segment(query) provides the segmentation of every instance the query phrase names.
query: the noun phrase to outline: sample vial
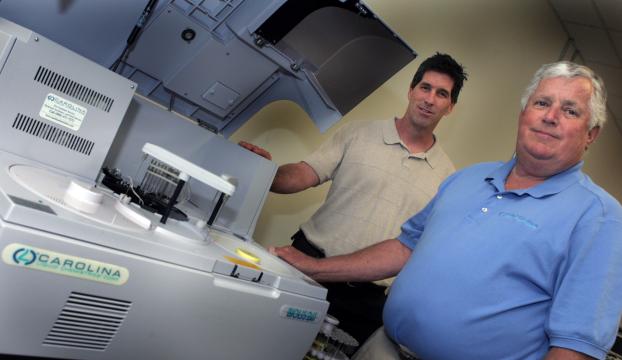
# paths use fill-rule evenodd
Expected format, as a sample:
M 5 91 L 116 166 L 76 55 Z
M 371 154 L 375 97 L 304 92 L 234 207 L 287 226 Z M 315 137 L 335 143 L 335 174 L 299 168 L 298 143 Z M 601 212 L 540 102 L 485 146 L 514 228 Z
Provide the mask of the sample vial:
M 313 343 L 311 348 L 305 356 L 304 360 L 320 360 L 324 359 L 325 355 L 325 350 L 328 343 L 331 335 L 336 326 L 339 324 L 339 320 L 332 316 L 327 314 Z

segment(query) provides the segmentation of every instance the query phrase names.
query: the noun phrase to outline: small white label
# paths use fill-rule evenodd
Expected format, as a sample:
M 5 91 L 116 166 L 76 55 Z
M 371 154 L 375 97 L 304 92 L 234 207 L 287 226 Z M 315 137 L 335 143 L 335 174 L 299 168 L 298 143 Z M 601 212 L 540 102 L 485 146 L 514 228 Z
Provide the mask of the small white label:
M 39 113 L 41 117 L 55 123 L 66 127 L 76 131 L 79 129 L 87 112 L 86 108 L 75 103 L 67 100 L 55 94 L 49 93 L 46 97 Z

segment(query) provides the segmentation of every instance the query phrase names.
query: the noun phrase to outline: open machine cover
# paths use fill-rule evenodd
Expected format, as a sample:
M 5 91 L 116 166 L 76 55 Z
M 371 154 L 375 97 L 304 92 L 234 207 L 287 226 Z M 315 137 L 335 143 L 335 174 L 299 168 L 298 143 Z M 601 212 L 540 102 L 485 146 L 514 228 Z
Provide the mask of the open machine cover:
M 283 99 L 291 100 L 303 108 L 323 132 L 416 56 L 413 50 L 394 33 L 360 0 L 316 0 L 312 1 L 280 0 L 170 0 L 159 2 L 117 71 L 139 84 L 138 92 L 173 110 L 196 120 L 205 127 L 228 136 L 268 103 Z M 92 60 L 109 67 L 113 60 L 109 54 L 118 54 L 141 11 L 147 1 L 101 2 L 51 2 L 31 4 L 32 0 L 0 2 L 0 15 L 43 34 L 70 48 L 80 48 L 78 52 L 94 54 Z M 100 28 L 89 40 L 89 31 L 83 31 L 80 25 Z M 110 47 L 107 54 L 92 48 Z M 115 8 L 127 11 L 120 16 Z M 118 29 L 127 29 L 125 34 Z

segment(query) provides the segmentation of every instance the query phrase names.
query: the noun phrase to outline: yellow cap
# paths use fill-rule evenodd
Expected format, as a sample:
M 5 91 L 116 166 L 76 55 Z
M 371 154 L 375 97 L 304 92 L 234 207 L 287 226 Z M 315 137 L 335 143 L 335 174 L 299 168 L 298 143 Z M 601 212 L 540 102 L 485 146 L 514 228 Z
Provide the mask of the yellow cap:
M 236 254 L 245 259 L 256 264 L 260 264 L 260 258 L 247 250 L 240 248 L 236 248 Z
M 248 261 L 243 260 L 236 257 L 230 256 L 224 256 L 224 258 L 234 264 L 240 265 L 251 268 L 257 270 L 262 271 L 260 267 Z

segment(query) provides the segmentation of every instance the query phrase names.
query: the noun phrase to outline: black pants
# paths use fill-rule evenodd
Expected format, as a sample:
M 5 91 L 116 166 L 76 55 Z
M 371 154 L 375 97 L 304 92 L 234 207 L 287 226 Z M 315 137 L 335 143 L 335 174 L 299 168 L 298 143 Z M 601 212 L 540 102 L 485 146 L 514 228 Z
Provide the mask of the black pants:
M 328 289 L 327 300 L 330 304 L 328 313 L 337 318 L 340 322 L 338 327 L 354 337 L 361 345 L 377 329 L 383 324 L 382 319 L 382 313 L 386 297 L 385 293 L 386 287 L 377 285 L 371 282 L 327 282 L 329 283 L 320 283 Z M 293 243 L 293 247 L 310 256 L 321 258 L 325 257 L 324 253 L 307 240 L 303 232 L 299 230 L 297 233 L 292 236 Z

